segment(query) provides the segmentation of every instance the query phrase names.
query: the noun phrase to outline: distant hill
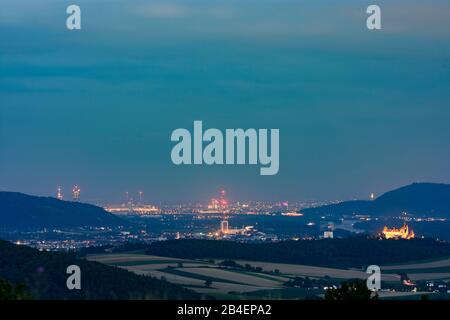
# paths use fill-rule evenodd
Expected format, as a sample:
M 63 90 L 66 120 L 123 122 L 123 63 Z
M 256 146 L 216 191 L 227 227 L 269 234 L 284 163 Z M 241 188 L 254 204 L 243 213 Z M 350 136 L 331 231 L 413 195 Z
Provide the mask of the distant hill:
M 63 253 L 42 252 L 26 246 L 18 246 L 0 239 L 0 278 L 14 285 L 25 285 L 27 293 L 31 294 L 33 299 L 103 299 L 196 299 L 201 299 L 202 295 L 176 285 L 152 277 L 136 275 L 126 270 L 78 258 L 71 254 Z M 81 270 L 81 290 L 68 290 L 66 286 L 67 275 L 66 270 L 69 265 L 78 265 Z
M 422 183 L 415 183 L 386 193 L 372 201 L 365 201 L 361 200 L 353 201 L 348 201 L 330 205 L 313 208 L 303 209 L 301 213 L 310 214 L 323 215 L 328 214 L 338 216 L 346 214 L 368 214 L 378 216 L 394 216 L 404 212 L 420 216 L 450 217 L 450 184 Z
M 92 205 L 82 203 L 63 201 L 49 197 L 42 197 L 32 196 L 20 193 L 10 192 L 0 192 L 0 229 L 15 229 L 13 230 L 44 228 L 65 228 L 91 226 L 95 227 L 104 226 L 116 226 L 129 224 L 127 222 L 107 212 L 102 208 Z
M 207 240 L 193 240 L 189 239 L 164 241 L 152 243 L 146 251 L 147 254 L 161 256 L 189 259 L 237 259 L 281 263 L 288 263 L 330 267 L 361 267 L 373 264 L 381 265 L 437 258 L 450 256 L 450 244 L 437 241 L 430 239 L 394 240 L 381 240 L 364 236 L 358 236 L 349 238 L 313 240 L 287 241 L 272 243 L 240 243 L 229 241 Z

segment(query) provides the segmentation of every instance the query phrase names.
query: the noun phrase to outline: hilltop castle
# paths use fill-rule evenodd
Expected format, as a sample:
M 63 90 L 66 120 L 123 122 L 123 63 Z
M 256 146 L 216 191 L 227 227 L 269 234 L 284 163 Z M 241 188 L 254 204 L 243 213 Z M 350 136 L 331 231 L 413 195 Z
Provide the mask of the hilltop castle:
M 411 228 L 410 230 L 408 226 L 405 222 L 402 227 L 398 229 L 394 228 L 390 229 L 386 226 L 383 228 L 382 233 L 385 239 L 413 239 L 415 236 L 414 232 Z

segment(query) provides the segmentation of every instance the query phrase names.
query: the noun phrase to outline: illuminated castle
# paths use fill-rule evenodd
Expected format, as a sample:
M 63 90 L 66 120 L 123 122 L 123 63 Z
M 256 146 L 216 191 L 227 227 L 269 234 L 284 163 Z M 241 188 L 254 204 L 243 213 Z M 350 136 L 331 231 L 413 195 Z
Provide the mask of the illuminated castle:
M 405 222 L 402 227 L 398 229 L 394 228 L 390 229 L 386 226 L 383 228 L 382 233 L 385 239 L 413 239 L 415 236 L 413 230 L 409 229 L 408 225 Z

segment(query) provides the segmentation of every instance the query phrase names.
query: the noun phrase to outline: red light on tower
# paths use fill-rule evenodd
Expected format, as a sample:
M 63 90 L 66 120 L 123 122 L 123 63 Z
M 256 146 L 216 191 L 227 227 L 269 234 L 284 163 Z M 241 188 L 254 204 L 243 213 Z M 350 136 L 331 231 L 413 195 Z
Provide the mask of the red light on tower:
M 221 195 L 219 203 L 220 205 L 220 210 L 223 212 L 225 212 L 228 206 L 228 201 L 225 197 L 226 194 L 225 190 L 222 189 L 220 193 Z

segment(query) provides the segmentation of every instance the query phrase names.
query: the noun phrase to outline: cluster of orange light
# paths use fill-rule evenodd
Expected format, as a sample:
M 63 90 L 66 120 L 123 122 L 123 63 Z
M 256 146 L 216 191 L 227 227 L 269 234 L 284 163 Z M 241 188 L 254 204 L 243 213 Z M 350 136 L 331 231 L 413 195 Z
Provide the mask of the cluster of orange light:
M 413 239 L 415 236 L 414 232 L 411 228 L 410 230 L 408 226 L 405 222 L 402 227 L 398 229 L 394 228 L 391 229 L 386 226 L 383 228 L 382 233 L 385 239 Z

